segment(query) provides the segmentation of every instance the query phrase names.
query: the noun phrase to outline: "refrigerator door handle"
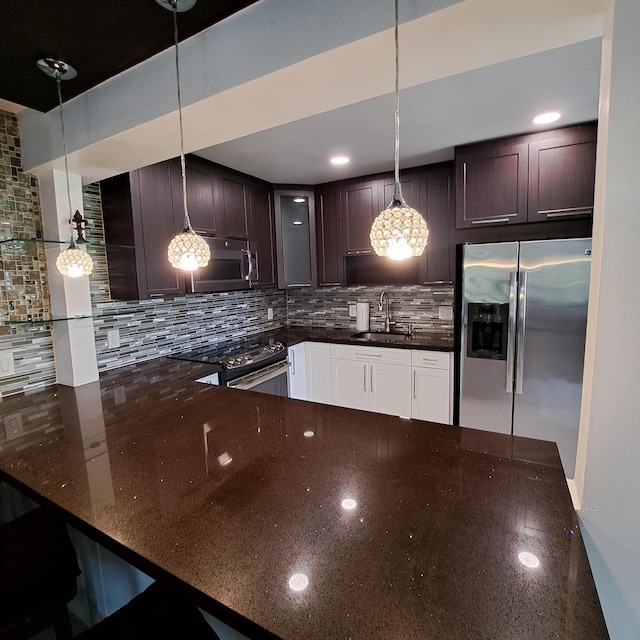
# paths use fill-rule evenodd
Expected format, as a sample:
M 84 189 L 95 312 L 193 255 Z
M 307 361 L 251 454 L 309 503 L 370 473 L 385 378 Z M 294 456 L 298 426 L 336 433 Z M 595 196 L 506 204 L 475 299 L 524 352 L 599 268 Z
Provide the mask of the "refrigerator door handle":
M 516 381 L 515 388 L 516 394 L 523 394 L 524 354 L 524 343 L 526 322 L 527 287 L 528 273 L 525 271 L 520 274 L 520 281 L 518 305 L 518 327 L 516 361 Z
M 515 270 L 510 273 L 509 294 L 509 309 L 507 341 L 507 360 L 505 390 L 508 393 L 512 393 L 513 389 L 516 333 L 517 285 L 517 274 Z

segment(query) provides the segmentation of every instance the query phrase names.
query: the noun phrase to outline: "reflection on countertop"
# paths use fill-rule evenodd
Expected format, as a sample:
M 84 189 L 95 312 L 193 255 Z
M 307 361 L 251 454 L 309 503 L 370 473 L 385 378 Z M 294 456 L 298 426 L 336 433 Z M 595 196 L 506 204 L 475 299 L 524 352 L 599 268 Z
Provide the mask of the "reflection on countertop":
M 95 383 L 72 389 L 61 386 L 1 401 L 5 431 L 0 433 L 0 475 L 33 497 L 53 502 L 104 540 L 121 544 L 148 569 L 166 571 L 206 596 L 211 612 L 251 636 L 265 637 L 264 629 L 281 638 L 538 638 L 593 639 L 608 638 L 580 532 L 554 444 L 198 384 L 193 380 L 210 372 L 212 366 L 164 358 L 110 372 Z

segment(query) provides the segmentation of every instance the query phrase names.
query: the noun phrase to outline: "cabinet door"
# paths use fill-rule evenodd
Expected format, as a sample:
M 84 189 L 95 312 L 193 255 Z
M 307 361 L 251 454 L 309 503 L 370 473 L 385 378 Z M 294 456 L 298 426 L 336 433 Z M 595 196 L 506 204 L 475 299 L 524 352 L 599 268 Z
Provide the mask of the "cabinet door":
M 330 344 L 309 342 L 306 345 L 306 369 L 307 391 L 307 399 L 316 402 L 331 404 L 332 400 L 332 366 Z
M 194 230 L 199 233 L 210 235 L 216 235 L 216 225 L 214 217 L 214 180 L 212 168 L 205 163 L 201 163 L 197 159 L 187 158 L 186 165 L 187 203 L 190 221 Z M 179 213 L 184 210 L 182 177 L 179 161 L 173 163 L 174 171 L 173 183 L 174 187 L 174 206 Z
M 224 237 L 244 239 L 248 238 L 248 179 L 243 176 L 218 170 L 216 180 L 214 197 L 217 233 Z
M 174 209 L 171 177 L 173 172 L 170 161 L 156 164 L 138 170 L 130 174 L 131 186 L 131 203 L 135 241 L 136 265 L 138 280 L 138 297 L 144 298 L 185 293 L 183 273 L 171 267 L 167 257 L 167 248 L 173 236 L 182 230 L 183 213 Z
M 299 190 L 274 190 L 277 260 L 278 288 L 284 288 L 298 286 L 316 286 L 317 278 L 316 244 L 315 239 L 315 199 L 313 191 Z
M 370 365 L 370 410 L 375 412 L 398 416 L 411 417 L 411 367 L 404 365 L 381 363 Z
M 339 185 L 333 184 L 320 186 L 316 191 L 317 239 L 318 267 L 318 286 L 341 286 L 344 281 L 344 272 L 341 207 L 341 189 Z
M 560 138 L 535 142 L 529 144 L 529 175 L 528 218 L 529 222 L 542 221 L 565 217 L 591 215 L 593 211 L 595 178 L 596 150 L 596 130 L 593 124 L 570 129 Z
M 414 367 L 412 371 L 412 406 L 411 417 L 415 419 L 451 424 L 452 418 L 450 410 L 450 370 Z
M 258 264 L 258 288 L 268 288 L 276 286 L 275 240 L 274 215 L 272 204 L 272 192 L 269 184 L 252 181 L 250 189 L 250 206 L 251 234 L 250 238 L 252 249 L 257 250 Z
M 528 144 L 506 145 L 502 142 L 482 150 L 470 152 L 458 151 L 455 162 L 456 170 L 456 215 L 457 229 L 490 224 L 521 223 L 527 221 Z
M 370 365 L 364 362 L 332 358 L 332 405 L 365 410 L 369 410 Z
M 420 210 L 420 173 L 409 173 L 407 174 L 401 174 L 400 179 L 401 188 L 403 196 L 408 205 L 416 210 Z M 379 199 L 378 210 L 376 214 L 385 209 L 392 203 L 395 190 L 395 180 L 394 175 L 380 179 L 379 190 Z
M 305 400 L 309 399 L 308 394 L 306 378 L 307 365 L 306 360 L 306 347 L 307 343 L 300 343 L 288 347 L 288 354 L 290 365 L 288 374 L 289 392 L 289 397 L 296 399 Z
M 449 282 L 453 281 L 455 270 L 455 227 L 454 204 L 453 175 L 453 163 L 447 163 L 436 168 L 425 171 L 420 178 L 422 194 L 420 200 L 420 212 L 426 219 L 429 231 L 429 237 L 426 249 L 420 259 L 420 282 L 424 284 L 442 281 Z
M 342 200 L 343 224 L 346 254 L 351 255 L 372 253 L 369 235 L 373 221 L 379 212 L 379 180 L 369 180 L 368 181 L 348 184 L 343 187 Z

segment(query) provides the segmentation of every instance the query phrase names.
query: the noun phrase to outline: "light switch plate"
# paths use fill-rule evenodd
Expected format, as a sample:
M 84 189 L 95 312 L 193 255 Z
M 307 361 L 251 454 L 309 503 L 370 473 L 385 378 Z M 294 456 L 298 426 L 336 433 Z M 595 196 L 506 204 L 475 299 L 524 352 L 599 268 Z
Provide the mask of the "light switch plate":
M 15 366 L 13 354 L 13 350 L 5 350 L 0 352 L 0 378 L 6 377 L 10 376 L 15 375 Z
M 267 319 L 269 320 L 273 320 L 273 308 L 268 308 L 267 311 Z
M 349 317 L 351 318 L 355 318 L 357 314 L 356 313 L 356 304 L 354 303 L 349 303 L 348 307 L 349 313 Z
M 451 306 L 439 306 L 439 320 L 449 321 L 453 320 L 453 310 Z

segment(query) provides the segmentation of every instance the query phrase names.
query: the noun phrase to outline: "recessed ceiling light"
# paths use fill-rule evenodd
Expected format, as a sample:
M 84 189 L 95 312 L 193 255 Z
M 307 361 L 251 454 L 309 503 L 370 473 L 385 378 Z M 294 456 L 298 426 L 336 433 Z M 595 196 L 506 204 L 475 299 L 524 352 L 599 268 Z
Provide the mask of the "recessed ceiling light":
M 350 158 L 346 156 L 335 156 L 330 159 L 331 163 L 335 165 L 342 165 L 347 164 L 350 162 Z
M 533 124 L 540 125 L 552 123 L 560 119 L 562 114 L 557 111 L 552 111 L 548 112 L 542 113 L 533 118 L 532 121 Z
M 306 202 L 306 198 L 302 197 L 294 197 L 293 200 L 294 203 L 304 203 Z

